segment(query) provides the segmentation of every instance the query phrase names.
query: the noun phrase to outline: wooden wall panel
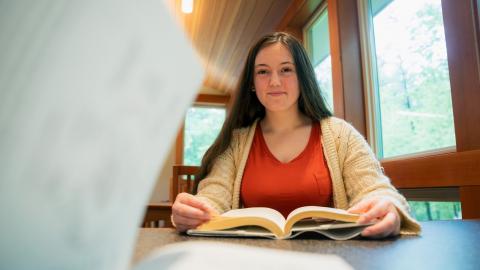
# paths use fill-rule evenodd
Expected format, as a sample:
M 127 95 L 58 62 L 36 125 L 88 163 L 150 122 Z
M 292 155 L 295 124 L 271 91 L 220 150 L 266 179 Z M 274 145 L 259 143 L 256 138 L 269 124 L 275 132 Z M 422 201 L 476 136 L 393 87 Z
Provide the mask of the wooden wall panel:
M 464 186 L 460 188 L 460 198 L 462 205 L 461 204 L 462 210 L 462 219 L 476 219 L 480 218 L 480 186 Z
M 343 118 L 350 123 L 362 134 L 366 137 L 366 123 L 361 59 L 360 38 L 358 22 L 357 0 L 328 0 L 329 25 L 333 79 L 334 111 L 336 116 Z
M 303 33 L 303 28 L 310 20 L 315 14 L 320 7 L 324 0 L 293 0 L 284 16 L 277 27 L 277 31 L 282 31 L 287 32 L 293 35 L 297 38 L 302 41 L 304 40 Z
M 357 4 L 357 0 L 340 0 L 339 11 L 342 25 L 340 33 L 342 42 L 341 48 L 342 52 L 341 60 L 342 58 L 344 81 L 344 97 L 345 119 L 346 120 L 354 125 L 357 130 L 366 137 L 366 120 L 363 83 L 361 58 L 360 39 L 358 20 Z
M 394 185 L 398 188 L 413 188 L 436 187 L 463 186 L 480 185 L 480 150 L 472 150 L 474 151 L 448 153 L 436 155 L 418 157 L 399 160 L 385 161 L 381 162 L 387 176 L 391 178 Z
M 452 93 L 452 99 L 454 118 L 457 151 L 462 151 L 480 149 L 480 105 L 480 64 L 478 10 L 478 4 L 477 0 L 467 0 L 461 1 L 443 0 L 442 5 L 446 38 L 450 78 Z
M 345 120 L 344 87 L 343 75 L 341 49 L 340 20 L 338 12 L 339 9 L 338 4 L 339 0 L 329 0 L 328 3 L 328 17 L 330 40 L 330 44 L 332 67 L 332 83 L 333 91 L 334 111 L 334 115 Z

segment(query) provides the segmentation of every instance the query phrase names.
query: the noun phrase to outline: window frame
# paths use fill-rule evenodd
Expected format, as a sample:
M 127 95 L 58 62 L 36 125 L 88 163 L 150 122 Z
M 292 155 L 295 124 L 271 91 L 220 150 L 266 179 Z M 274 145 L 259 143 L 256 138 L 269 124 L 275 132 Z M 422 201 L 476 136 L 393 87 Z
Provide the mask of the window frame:
M 303 45 L 307 51 L 309 55 L 310 58 L 313 58 L 313 50 L 310 46 L 311 42 L 307 34 L 309 30 L 316 22 L 322 14 L 324 12 L 328 12 L 328 10 L 327 1 L 322 1 L 319 5 L 318 7 L 311 17 L 302 28 L 303 40 Z M 330 108 L 332 112 L 333 113 L 335 109 L 335 105 L 333 104 L 331 105 L 334 107 Z M 333 71 L 330 75 L 333 82 Z M 330 107 L 330 104 L 327 104 L 327 106 Z M 324 98 L 326 102 L 327 103 L 328 103 L 326 99 Z M 332 90 L 332 96 L 333 94 L 333 89 Z M 314 64 L 313 62 L 312 60 L 312 64 Z M 330 42 L 329 45 L 330 47 Z M 332 87 L 333 88 L 333 84 Z
M 191 106 L 200 107 L 222 107 L 226 109 L 226 115 L 228 115 L 230 102 L 230 96 L 224 95 L 199 94 L 194 101 Z M 183 118 L 184 120 L 179 130 L 176 138 L 175 147 L 175 165 L 183 165 L 184 157 L 183 152 L 184 154 L 184 149 L 185 119 L 186 115 Z
M 472 103 L 467 101 L 480 100 L 480 94 L 476 89 L 480 89 L 480 82 L 478 69 L 479 65 L 478 34 L 478 1 L 464 1 L 455 4 L 451 1 L 443 0 L 442 5 L 450 80 L 456 140 L 456 146 L 386 159 L 381 159 L 382 166 L 397 188 L 404 189 L 421 189 L 428 188 L 422 194 L 425 198 L 434 197 L 434 188 L 458 188 L 460 200 L 462 204 L 462 218 L 480 218 L 480 213 L 477 207 L 480 203 L 480 173 L 478 163 L 480 159 L 480 127 L 473 125 L 474 121 L 480 119 L 480 110 Z M 372 71 L 367 71 L 375 67 L 371 56 L 373 47 L 370 42 L 372 33 L 372 24 L 369 9 L 364 3 L 370 1 L 362 1 L 358 0 L 360 22 L 364 75 L 367 100 L 366 115 L 369 125 L 368 129 L 374 131 L 378 125 L 380 119 L 376 118 L 376 104 L 378 97 L 374 93 L 376 78 L 372 76 Z M 369 137 L 369 142 L 373 145 L 379 146 L 378 135 Z M 474 54 L 478 57 L 470 57 Z
M 309 54 L 309 57 L 313 57 L 312 52 L 312 48 L 310 48 L 310 40 L 306 37 L 308 37 L 308 31 L 319 18 L 325 10 L 326 11 L 328 12 L 327 7 L 327 2 L 323 1 L 319 6 L 311 17 L 303 27 L 302 29 L 303 39 L 303 44 L 305 48 Z
M 374 153 L 376 153 L 379 157 L 383 157 L 383 141 L 382 132 L 378 132 L 378 127 L 381 126 L 381 112 L 379 104 L 380 100 L 379 92 L 375 90 L 379 87 L 378 79 L 377 64 L 375 43 L 371 41 L 374 40 L 373 22 L 370 8 L 368 6 L 370 0 L 358 1 L 358 7 L 359 25 L 362 65 L 362 76 L 364 79 L 364 86 L 365 103 L 366 115 L 366 134 L 367 140 L 370 144 Z
M 389 157 L 384 157 L 383 149 L 382 118 L 380 102 L 380 96 L 377 64 L 373 20 L 372 10 L 370 6 L 373 0 L 358 1 L 359 25 L 363 73 L 366 105 L 366 110 L 367 134 L 367 139 L 380 160 L 385 161 L 409 158 L 414 158 L 418 156 L 426 156 L 452 152 L 456 152 L 456 145 L 411 153 Z M 384 0 L 384 5 L 379 9 L 381 10 L 396 0 Z

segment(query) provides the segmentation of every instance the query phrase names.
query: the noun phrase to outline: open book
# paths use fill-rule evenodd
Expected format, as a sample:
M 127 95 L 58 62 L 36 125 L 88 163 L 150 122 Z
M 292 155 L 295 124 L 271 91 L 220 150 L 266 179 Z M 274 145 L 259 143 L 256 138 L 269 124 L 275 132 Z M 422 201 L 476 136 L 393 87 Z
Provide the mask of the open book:
M 281 213 L 271 208 L 259 207 L 247 208 L 232 210 L 213 218 L 208 222 L 201 225 L 195 229 L 188 230 L 186 234 L 200 236 L 222 236 L 245 237 L 263 237 L 281 239 L 286 239 L 293 238 L 304 232 L 316 232 L 335 240 L 345 240 L 350 239 L 359 235 L 365 227 L 372 224 L 356 224 L 359 214 L 353 214 L 341 209 L 316 206 L 305 206 L 296 209 L 290 213 L 286 220 Z

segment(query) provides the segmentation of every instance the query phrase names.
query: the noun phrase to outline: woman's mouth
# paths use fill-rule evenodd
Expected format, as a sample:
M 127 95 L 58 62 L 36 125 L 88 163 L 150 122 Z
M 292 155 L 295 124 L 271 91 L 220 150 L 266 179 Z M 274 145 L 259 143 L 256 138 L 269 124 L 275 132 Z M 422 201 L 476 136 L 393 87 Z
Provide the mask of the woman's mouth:
M 276 96 L 274 97 L 279 96 L 280 96 L 287 93 L 279 91 L 278 91 L 274 92 L 270 92 L 266 94 L 270 96 Z

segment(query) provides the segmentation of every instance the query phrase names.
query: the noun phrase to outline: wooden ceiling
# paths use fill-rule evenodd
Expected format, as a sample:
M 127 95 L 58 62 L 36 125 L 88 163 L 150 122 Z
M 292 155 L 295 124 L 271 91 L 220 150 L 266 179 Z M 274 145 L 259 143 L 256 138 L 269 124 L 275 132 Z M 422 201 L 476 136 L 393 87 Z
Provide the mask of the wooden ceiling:
M 227 95 L 233 91 L 236 85 L 250 46 L 261 36 L 276 29 L 293 0 L 194 0 L 193 12 L 189 14 L 181 13 L 181 0 L 169 0 L 170 5 L 177 19 L 187 33 L 199 55 L 206 71 L 206 75 L 200 92 L 203 93 Z

